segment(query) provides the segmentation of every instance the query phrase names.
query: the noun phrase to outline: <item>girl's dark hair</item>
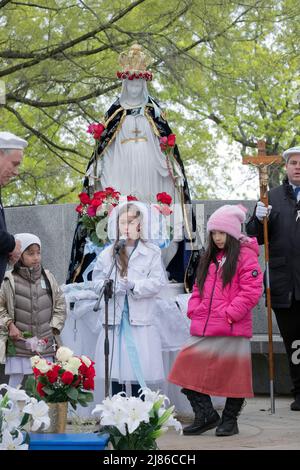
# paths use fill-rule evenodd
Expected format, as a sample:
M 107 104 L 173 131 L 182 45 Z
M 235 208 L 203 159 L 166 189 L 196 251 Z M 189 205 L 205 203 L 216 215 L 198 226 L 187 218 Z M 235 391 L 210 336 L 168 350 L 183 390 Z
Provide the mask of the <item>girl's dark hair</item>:
M 119 250 L 117 259 L 118 261 L 118 268 L 120 272 L 121 277 L 123 277 L 127 275 L 128 267 L 128 256 L 126 250 L 126 245 Z M 141 217 L 141 212 L 138 208 L 138 207 L 133 204 L 127 204 L 126 206 L 122 207 L 118 215 L 117 222 L 117 227 L 118 239 L 115 241 L 113 249 L 114 253 L 115 251 L 115 247 L 119 240 L 119 219 L 122 214 L 127 213 L 127 215 L 130 211 L 135 213 L 135 218 Z
M 223 288 L 228 284 L 230 284 L 235 273 L 237 265 L 238 258 L 240 251 L 240 242 L 229 234 L 227 234 L 226 241 L 224 249 L 224 255 L 226 256 L 226 260 L 222 267 L 222 272 L 221 270 Z M 202 293 L 205 281 L 208 273 L 209 265 L 213 262 L 217 265 L 217 254 L 219 250 L 213 241 L 211 232 L 209 232 L 208 245 L 206 250 L 203 255 L 200 259 L 197 270 L 196 279 L 200 294 Z

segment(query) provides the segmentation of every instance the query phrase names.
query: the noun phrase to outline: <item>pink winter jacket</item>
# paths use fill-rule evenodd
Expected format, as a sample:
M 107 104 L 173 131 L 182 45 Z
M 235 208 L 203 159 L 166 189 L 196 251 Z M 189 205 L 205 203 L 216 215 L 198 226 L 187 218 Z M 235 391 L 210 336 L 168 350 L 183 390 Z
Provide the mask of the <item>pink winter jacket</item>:
M 187 315 L 191 320 L 190 333 L 194 336 L 241 336 L 250 338 L 252 335 L 252 317 L 251 310 L 258 302 L 262 294 L 263 276 L 258 261 L 259 249 L 256 238 L 252 238 L 244 237 L 241 243 L 241 248 L 237 266 L 236 272 L 231 282 L 223 289 L 222 285 L 221 270 L 213 263 L 210 264 L 207 276 L 204 285 L 203 291 L 201 296 L 195 283 L 192 295 L 189 301 Z

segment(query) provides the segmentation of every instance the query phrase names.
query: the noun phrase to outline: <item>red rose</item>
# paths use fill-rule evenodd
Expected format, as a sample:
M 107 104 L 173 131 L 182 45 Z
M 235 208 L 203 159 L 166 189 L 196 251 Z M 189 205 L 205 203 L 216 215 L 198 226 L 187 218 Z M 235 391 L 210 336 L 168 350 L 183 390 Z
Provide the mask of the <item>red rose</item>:
M 175 146 L 176 136 L 175 134 L 170 134 L 167 139 L 168 144 L 170 147 L 174 147 Z
M 91 378 L 95 377 L 96 373 L 94 368 L 93 365 L 91 365 L 87 368 L 86 373 L 87 374 L 85 374 L 87 378 Z
M 94 198 L 91 202 L 91 206 L 95 208 L 96 209 L 100 206 L 102 205 L 103 200 L 99 198 Z
M 98 191 L 94 193 L 93 199 L 97 199 L 104 200 L 106 197 L 107 196 L 106 191 Z
M 41 375 L 42 375 L 41 371 L 35 367 L 33 369 L 34 376 L 37 377 Z
M 83 204 L 82 206 L 81 204 L 77 206 L 75 210 L 80 214 L 82 214 L 83 208 Z
M 129 195 L 127 197 L 127 201 L 137 201 L 138 200 L 135 196 Z
M 89 217 L 94 217 L 96 214 L 96 207 L 95 207 L 92 205 L 90 205 L 87 210 L 87 213 Z
M 90 124 L 88 127 L 87 132 L 93 135 L 94 139 L 99 140 L 105 128 L 105 126 L 104 125 L 100 123 L 97 124 L 93 123 L 95 124 Z
M 82 361 L 81 365 L 78 370 L 79 370 L 79 371 L 83 376 L 87 376 L 86 375 L 88 368 L 84 362 Z
M 167 137 L 161 137 L 160 140 L 160 146 L 162 151 L 165 151 L 167 148 Z
M 36 388 L 37 392 L 41 397 L 46 396 L 45 392 L 43 390 L 44 387 L 42 383 L 38 382 L 37 386 Z
M 47 372 L 46 375 L 50 383 L 52 383 L 56 382 L 57 379 L 59 374 L 60 366 L 58 365 L 54 365 L 52 369 Z
M 67 385 L 70 385 L 72 382 L 74 378 L 74 377 L 73 373 L 69 371 L 65 371 L 62 375 L 61 378 L 62 382 Z
M 83 388 L 86 390 L 94 390 L 94 379 L 90 377 L 91 378 L 88 378 L 84 379 L 83 384 Z
M 115 191 L 115 189 L 111 187 L 106 187 L 105 190 L 105 196 L 113 194 Z
M 161 192 L 163 193 L 158 193 L 156 197 L 158 202 L 169 205 L 172 203 L 172 197 L 168 194 L 165 192 Z
M 78 195 L 78 196 L 80 200 L 81 204 L 86 205 L 91 203 L 91 202 L 90 198 L 86 192 L 83 192 Z

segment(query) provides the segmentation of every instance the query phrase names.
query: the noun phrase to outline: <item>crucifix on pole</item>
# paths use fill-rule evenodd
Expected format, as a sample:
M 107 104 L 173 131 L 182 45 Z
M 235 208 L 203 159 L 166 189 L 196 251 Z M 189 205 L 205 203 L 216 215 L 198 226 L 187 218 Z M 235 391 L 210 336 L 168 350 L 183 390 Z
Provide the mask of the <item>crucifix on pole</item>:
M 268 217 L 266 216 L 263 220 L 264 248 L 265 254 L 266 287 L 266 295 L 268 327 L 268 350 L 269 372 L 271 406 L 271 413 L 275 413 L 274 384 L 274 371 L 273 348 L 273 337 L 272 314 L 270 289 L 269 266 L 269 251 L 268 228 Z M 267 208 L 268 206 L 268 184 L 269 180 L 268 169 L 269 166 L 276 163 L 279 164 L 283 162 L 281 155 L 266 155 L 266 143 L 262 140 L 257 141 L 258 156 L 243 156 L 243 164 L 249 164 L 257 167 L 259 171 L 260 199 Z

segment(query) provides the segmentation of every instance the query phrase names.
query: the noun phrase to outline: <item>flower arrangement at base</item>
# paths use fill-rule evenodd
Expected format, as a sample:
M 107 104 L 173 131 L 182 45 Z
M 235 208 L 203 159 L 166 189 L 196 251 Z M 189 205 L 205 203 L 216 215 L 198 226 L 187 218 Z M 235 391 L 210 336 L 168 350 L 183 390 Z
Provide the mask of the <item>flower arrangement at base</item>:
M 18 389 L 11 387 L 6 384 L 0 384 L 0 390 L 5 389 L 6 393 L 0 396 L 0 450 L 28 450 L 29 439 L 28 428 L 32 431 L 37 431 L 42 425 L 44 430 L 50 426 L 50 420 L 48 415 L 49 407 L 45 402 L 39 402 L 33 397 L 29 397 L 24 390 Z
M 109 438 L 114 450 L 153 450 L 158 449 L 156 439 L 158 438 L 172 426 L 181 433 L 182 429 L 181 423 L 174 417 L 174 406 L 167 407 L 169 400 L 165 395 L 161 395 L 148 389 L 141 389 L 139 397 L 129 397 L 123 392 L 118 393 L 111 398 L 104 399 L 101 405 L 97 405 L 92 412 L 93 414 L 100 413 L 101 433 L 109 434 Z
M 73 351 L 66 347 L 60 347 L 56 353 L 56 362 L 52 363 L 44 359 L 37 355 L 31 358 L 31 361 L 34 377 L 29 377 L 26 383 L 26 388 L 34 396 L 49 403 L 69 402 L 75 410 L 77 405 L 88 406 L 89 402 L 93 401 L 93 393 L 89 392 L 94 389 L 94 379 L 95 375 L 94 362 L 86 356 L 77 357 L 73 355 Z

